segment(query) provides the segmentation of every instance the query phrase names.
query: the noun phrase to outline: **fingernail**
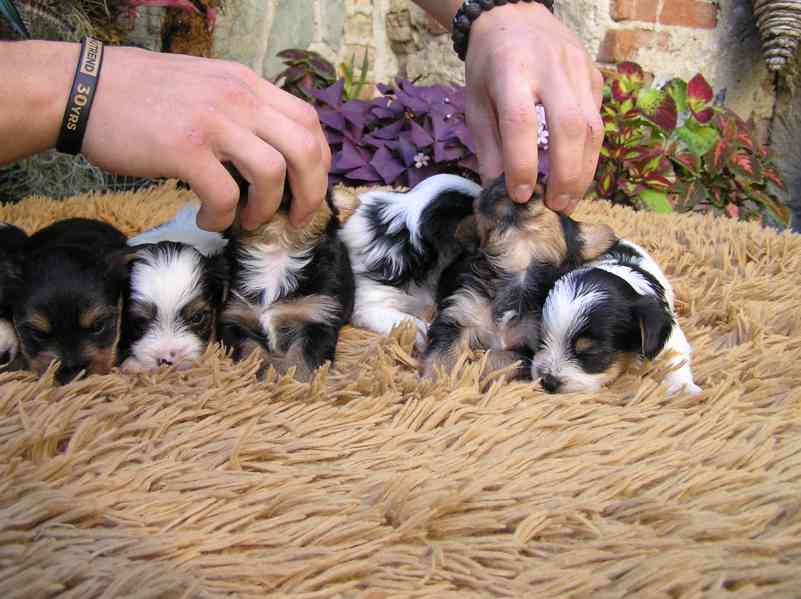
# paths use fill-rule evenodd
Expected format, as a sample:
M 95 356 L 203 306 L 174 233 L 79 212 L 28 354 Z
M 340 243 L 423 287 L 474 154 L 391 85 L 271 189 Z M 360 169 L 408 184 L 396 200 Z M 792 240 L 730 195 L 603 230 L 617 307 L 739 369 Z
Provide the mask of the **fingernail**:
M 552 210 L 557 211 L 562 211 L 566 209 L 570 204 L 573 198 L 568 194 L 560 194 L 553 198 L 552 198 L 548 205 Z
M 514 187 L 512 191 L 512 200 L 518 203 L 523 203 L 528 202 L 532 195 L 534 190 L 534 186 L 525 184 L 523 185 L 519 185 Z

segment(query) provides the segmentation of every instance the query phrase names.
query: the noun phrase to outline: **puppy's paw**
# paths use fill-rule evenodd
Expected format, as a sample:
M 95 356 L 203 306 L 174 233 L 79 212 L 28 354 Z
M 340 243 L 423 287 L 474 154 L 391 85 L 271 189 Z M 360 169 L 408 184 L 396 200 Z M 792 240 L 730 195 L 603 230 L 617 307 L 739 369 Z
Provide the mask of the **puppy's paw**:
M 674 380 L 668 379 L 669 385 L 666 393 L 670 396 L 674 395 L 683 391 L 692 396 L 696 396 L 702 393 L 702 388 L 694 383 L 692 380 L 687 381 L 687 380 L 683 378 L 679 380 Z
M 415 350 L 421 353 L 424 352 L 427 345 L 428 332 L 429 324 L 421 319 L 415 318 L 413 319 L 416 329 L 415 346 Z

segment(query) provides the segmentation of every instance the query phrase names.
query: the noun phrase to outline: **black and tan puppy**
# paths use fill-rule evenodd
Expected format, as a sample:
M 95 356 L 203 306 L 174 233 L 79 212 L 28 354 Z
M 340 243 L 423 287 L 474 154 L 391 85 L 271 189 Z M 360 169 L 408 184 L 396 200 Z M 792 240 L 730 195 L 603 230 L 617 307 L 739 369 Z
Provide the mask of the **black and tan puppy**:
M 220 318 L 221 339 L 225 345 L 233 348 L 233 359 L 241 360 L 255 352 L 259 355 L 264 369 L 273 366 L 280 374 L 295 368 L 295 378 L 302 381 L 310 379 L 316 369 L 328 361 L 333 361 L 340 329 L 351 319 L 354 299 L 354 281 L 347 250 L 339 237 L 339 222 L 329 194 L 308 225 L 301 228 L 293 227 L 288 218 L 290 197 L 287 192 L 278 211 L 269 222 L 252 231 L 246 231 L 236 224 L 229 232 L 230 241 L 226 249 L 231 275 L 229 296 Z M 240 186 L 241 197 L 246 198 L 247 183 L 234 172 Z
M 5 223 L 0 223 L 0 370 L 13 369 L 21 366 L 21 360 L 17 360 L 19 353 L 19 341 L 13 325 L 12 313 L 13 309 L 12 296 L 13 289 L 18 286 L 22 270 L 24 255 L 24 246 L 27 239 L 25 232 L 13 225 Z
M 577 222 L 565 215 L 546 208 L 539 186 L 527 204 L 514 203 L 507 194 L 505 179 L 502 175 L 480 193 L 474 204 L 475 232 L 479 239 L 478 249 L 464 253 L 444 271 L 438 283 L 436 316 L 430 327 L 424 358 L 424 373 L 431 376 L 438 367 L 450 371 L 461 353 L 468 349 L 490 350 L 489 369 L 494 370 L 522 360 L 519 376 L 528 376 L 529 370 L 526 365 L 538 347 L 543 305 L 550 289 L 561 275 L 603 254 L 617 241 L 609 226 Z
M 25 248 L 26 258 L 18 284 L 14 291 L 14 322 L 21 344 L 21 351 L 33 371 L 43 373 L 54 360 L 61 362 L 55 377 L 62 384 L 70 381 L 83 371 L 89 374 L 107 374 L 117 361 L 117 348 L 120 336 L 121 316 L 128 278 L 128 266 L 126 256 L 126 237 L 114 227 L 101 221 L 76 218 L 59 221 L 37 232 L 28 239 Z

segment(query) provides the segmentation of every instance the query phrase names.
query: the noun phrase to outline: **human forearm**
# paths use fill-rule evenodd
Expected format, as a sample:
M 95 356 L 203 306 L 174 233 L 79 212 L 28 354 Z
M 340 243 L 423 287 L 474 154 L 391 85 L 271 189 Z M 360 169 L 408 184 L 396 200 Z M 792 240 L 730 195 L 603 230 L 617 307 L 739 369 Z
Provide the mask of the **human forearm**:
M 462 3 L 462 0 L 412 0 L 419 6 L 425 10 L 430 14 L 441 24 L 450 30 L 451 24 L 451 20 Z
M 79 52 L 79 44 L 31 41 L 27 42 L 0 42 L 0 101 L 0 165 L 55 147 L 56 142 Z

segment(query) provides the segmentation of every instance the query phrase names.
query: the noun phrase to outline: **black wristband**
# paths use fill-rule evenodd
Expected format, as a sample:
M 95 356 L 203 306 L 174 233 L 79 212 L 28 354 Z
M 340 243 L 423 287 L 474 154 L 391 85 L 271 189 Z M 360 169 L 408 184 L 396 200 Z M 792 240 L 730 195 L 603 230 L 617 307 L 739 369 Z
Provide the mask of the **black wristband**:
M 68 99 L 56 147 L 57 151 L 74 155 L 80 153 L 92 104 L 94 99 L 102 65 L 103 53 L 103 43 L 91 37 L 84 37 L 81 42 L 81 50 L 72 87 Z
M 459 58 L 464 61 L 466 57 L 469 40 L 469 36 L 472 23 L 484 12 L 488 11 L 497 6 L 521 2 L 528 3 L 538 3 L 543 5 L 552 13 L 554 0 L 466 0 L 463 4 L 457 11 L 452 20 L 452 35 L 453 47 Z

